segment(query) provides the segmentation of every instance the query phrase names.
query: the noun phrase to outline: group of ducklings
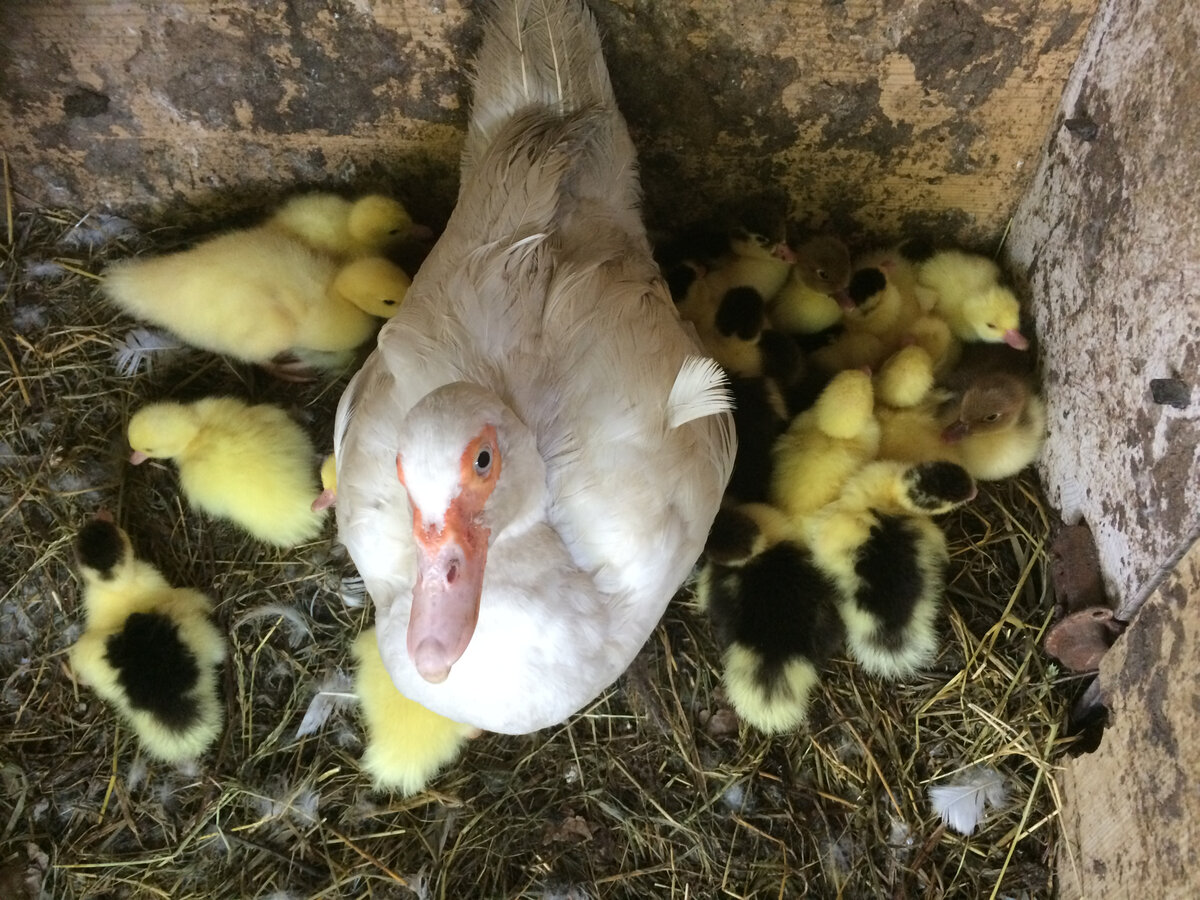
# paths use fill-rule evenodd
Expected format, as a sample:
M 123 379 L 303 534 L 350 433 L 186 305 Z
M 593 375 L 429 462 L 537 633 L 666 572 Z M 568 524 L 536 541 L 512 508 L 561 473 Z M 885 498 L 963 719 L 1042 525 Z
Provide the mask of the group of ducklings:
M 181 253 L 115 263 L 103 274 L 102 291 L 118 307 L 137 318 L 168 329 L 188 344 L 260 365 L 287 381 L 311 380 L 316 370 L 343 371 L 351 365 L 360 346 L 400 307 L 410 282 L 407 274 L 382 254 L 390 242 L 423 235 L 400 202 L 377 194 L 351 200 L 321 192 L 293 197 L 261 225 L 212 237 Z M 212 600 L 197 590 L 171 586 L 157 569 L 136 557 L 129 538 L 105 512 L 78 532 L 75 551 L 83 585 L 84 633 L 70 650 L 71 668 L 128 722 L 149 755 L 174 764 L 196 758 L 219 736 L 225 718 L 216 672 L 226 655 L 226 642 L 212 620 Z M 220 395 L 188 403 L 160 402 L 141 407 L 126 424 L 132 464 L 167 458 L 177 465 L 181 490 L 194 510 L 230 521 L 260 541 L 285 549 L 315 540 L 337 495 L 332 455 L 320 469 L 320 491 L 313 476 L 317 454 L 307 432 L 280 407 Z M 436 716 L 400 695 L 385 672 L 372 633 L 365 633 L 354 646 L 359 694 L 369 735 L 362 765 L 379 786 L 414 791 L 470 736 L 470 729 Z
M 696 589 L 698 607 L 710 617 L 724 653 L 723 679 L 729 700 L 743 720 L 768 734 L 793 729 L 807 722 L 810 700 L 827 663 L 842 647 L 865 670 L 884 679 L 903 679 L 933 661 L 938 649 L 936 625 L 949 560 L 945 535 L 932 518 L 972 500 L 978 480 L 1006 479 L 1036 459 L 1045 436 L 1045 407 L 1035 388 L 1033 357 L 1020 327 L 1020 303 L 991 259 L 956 249 L 937 250 L 918 239 L 853 258 L 841 240 L 819 235 L 795 248 L 738 226 L 726 232 L 665 247 L 659 259 L 680 313 L 731 377 L 739 450 L 725 502 L 710 532 Z
M 955 250 L 930 251 L 914 241 L 852 261 L 842 242 L 821 236 L 793 249 L 737 228 L 688 258 L 663 259 L 665 275 L 681 313 L 732 379 L 739 450 L 725 505 L 712 527 L 698 584 L 698 599 L 724 643 L 725 681 L 730 700 L 743 719 L 768 733 L 801 726 L 825 662 L 843 645 L 866 670 L 886 678 L 900 678 L 932 660 L 938 649 L 935 628 L 948 562 L 946 540 L 932 518 L 974 498 L 976 479 L 1004 479 L 1032 461 L 1042 444 L 1046 413 L 1034 389 L 1032 361 L 1019 327 L 1019 304 L 990 260 Z M 329 193 L 295 197 L 259 226 L 214 237 L 178 254 L 116 263 L 103 275 L 104 294 L 132 316 L 168 329 L 189 344 L 260 365 L 284 380 L 308 380 L 316 370 L 345 371 L 382 320 L 400 309 L 409 277 L 381 253 L 390 241 L 419 233 L 401 204 L 377 194 L 351 201 Z M 215 673 L 227 654 L 207 595 L 170 585 L 154 567 L 136 557 L 127 535 L 105 514 L 83 527 L 76 541 L 86 625 L 70 656 L 74 671 L 129 722 L 149 754 L 170 763 L 196 758 L 220 735 L 224 710 Z M 136 411 L 126 427 L 134 465 L 152 458 L 175 460 L 182 491 L 195 509 L 233 522 L 259 540 L 287 549 L 317 538 L 337 493 L 332 456 L 314 478 L 315 450 L 306 432 L 281 407 L 211 396 L 191 403 L 159 402 Z M 419 789 L 475 732 L 406 700 L 391 684 L 369 629 L 355 641 L 356 685 L 368 736 L 362 764 L 378 787 L 409 793 Z

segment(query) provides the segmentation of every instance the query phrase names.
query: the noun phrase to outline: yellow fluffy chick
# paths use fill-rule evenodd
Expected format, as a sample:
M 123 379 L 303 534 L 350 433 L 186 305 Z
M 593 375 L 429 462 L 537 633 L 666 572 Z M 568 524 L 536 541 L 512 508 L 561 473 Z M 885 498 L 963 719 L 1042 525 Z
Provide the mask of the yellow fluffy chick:
M 211 601 L 199 591 L 171 587 L 154 567 L 135 558 L 128 537 L 110 519 L 97 518 L 78 532 L 76 553 L 83 584 L 83 603 L 86 619 L 84 635 L 70 648 L 70 661 L 74 673 L 113 706 L 132 727 L 148 754 L 167 762 L 182 762 L 197 757 L 217 738 L 223 721 L 216 671 L 226 654 L 225 643 L 210 619 Z
M 716 261 L 711 268 L 695 267 L 698 274 L 688 286 L 684 298 L 676 304 L 682 317 L 695 323 L 711 320 L 728 292 L 736 288 L 752 289 L 759 297 L 764 305 L 774 297 L 787 279 L 794 256 L 789 248 L 762 235 L 739 228 L 730 233 L 729 252 Z
M 114 264 L 105 271 L 101 287 L 110 300 L 132 316 L 169 329 L 188 344 L 268 367 L 276 357 L 291 352 L 316 358 L 326 353 L 332 369 L 348 363 L 353 350 L 375 335 L 380 319 L 390 317 L 399 309 L 411 281 L 401 269 L 381 257 L 364 257 L 342 265 L 279 229 L 260 227 L 219 235 L 188 250 L 151 259 L 133 259 Z
M 908 240 L 889 248 L 871 251 L 862 255 L 855 260 L 855 269 L 877 267 L 884 271 L 892 283 L 907 297 L 911 297 L 922 312 L 930 312 L 936 304 L 938 292 L 919 283 L 918 274 L 920 265 L 934 254 L 933 246 L 926 240 L 917 238 Z
M 710 617 L 724 652 L 723 679 L 730 702 L 743 720 L 767 734 L 794 729 L 806 723 L 811 696 L 818 684 L 823 666 L 843 642 L 843 628 L 836 605 L 839 596 L 832 580 L 815 567 L 811 555 L 783 513 L 763 504 L 749 504 L 719 511 L 708 540 L 697 588 L 698 607 Z
M 800 517 L 815 511 L 837 497 L 845 480 L 875 456 L 880 438 L 879 425 L 875 418 L 871 376 L 861 370 L 847 370 L 836 375 L 820 394 L 812 407 L 794 418 L 786 431 L 776 442 L 772 455 L 771 502 L 791 517 Z
M 321 532 L 325 512 L 311 509 L 312 498 L 317 494 L 312 463 L 314 451 L 306 434 L 281 408 L 269 404 L 251 405 L 230 397 L 211 397 L 188 404 L 165 402 L 142 407 L 128 422 L 128 440 L 133 451 L 130 460 L 135 466 L 150 458 L 174 459 L 179 469 L 181 489 L 193 506 L 211 515 L 229 519 L 259 539 L 285 548 L 313 539 Z
M 336 471 L 336 459 L 334 454 L 330 454 L 323 462 L 320 471 L 321 492 L 313 501 L 311 507 L 312 511 L 319 511 L 334 506 L 336 502 L 337 476 Z
M 998 265 L 988 258 L 958 250 L 944 250 L 934 254 L 918 266 L 918 280 L 920 284 L 934 291 L 937 297 L 935 312 L 947 322 L 956 338 L 965 341 L 1003 342 L 1017 349 L 1025 349 L 1029 342 L 1020 332 L 1020 305 L 1015 295 L 1000 284 L 1001 273 Z
M 878 368 L 892 354 L 902 347 L 915 343 L 927 351 L 937 366 L 948 355 L 952 342 L 951 330 L 944 321 L 934 315 L 924 313 L 916 300 L 903 294 L 883 269 L 877 267 L 855 270 L 846 293 L 855 306 L 843 315 L 844 332 L 833 341 L 812 354 L 813 363 L 829 372 L 858 367 Z
M 929 394 L 935 382 L 935 363 L 930 354 L 920 345 L 912 345 L 900 349 L 885 361 L 874 379 L 875 396 L 878 403 L 897 408 L 912 407 L 923 401 Z
M 1007 372 L 993 372 L 979 375 L 958 394 L 935 390 L 929 399 L 914 407 L 903 409 L 880 408 L 876 411 L 881 431 L 879 454 L 881 458 L 915 462 L 930 460 L 949 460 L 963 466 L 975 479 L 989 481 L 998 480 L 1014 475 L 1037 458 L 1045 439 L 1047 422 L 1044 402 L 1021 376 Z
M 442 769 L 458 757 L 466 741 L 478 734 L 478 729 L 452 721 L 434 713 L 406 697 L 396 689 L 382 662 L 374 628 L 363 631 L 353 645 L 353 653 L 357 663 L 356 687 L 367 732 L 366 748 L 361 763 L 379 790 L 396 790 L 405 795 L 417 793 Z
M 837 499 L 803 521 L 804 533 L 817 566 L 834 580 L 840 593 L 839 607 L 846 630 L 847 647 L 854 658 L 870 673 L 889 679 L 900 678 L 931 662 L 937 652 L 937 637 L 934 625 L 944 588 L 948 555 L 944 533 L 929 518 L 966 502 L 975 495 L 975 485 L 965 470 L 949 462 L 935 462 L 916 465 L 885 461 L 868 464 L 848 481 Z
M 816 334 L 829 328 L 841 321 L 844 308 L 836 296 L 848 287 L 851 275 L 850 258 L 845 245 L 833 237 L 817 236 L 802 244 L 795 252 L 796 259 L 785 282 L 768 305 L 768 318 L 774 327 L 790 334 Z
M 423 234 L 428 230 L 416 225 L 402 203 L 384 195 L 372 194 L 351 201 L 333 193 L 311 193 L 286 200 L 268 221 L 270 226 L 284 230 L 316 249 L 344 259 L 376 254 L 392 242 Z

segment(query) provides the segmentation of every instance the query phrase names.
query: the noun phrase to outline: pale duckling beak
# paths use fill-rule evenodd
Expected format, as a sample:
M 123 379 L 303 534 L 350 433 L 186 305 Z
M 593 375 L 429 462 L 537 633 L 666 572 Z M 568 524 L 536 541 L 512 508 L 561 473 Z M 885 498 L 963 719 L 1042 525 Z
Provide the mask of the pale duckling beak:
M 797 260 L 796 253 L 785 242 L 779 242 L 772 251 L 772 256 L 789 264 L 795 264 Z
M 134 450 L 131 454 L 129 458 L 130 463 L 135 466 L 140 465 L 150 458 L 146 453 Z
M 436 236 L 434 230 L 429 226 L 413 223 L 407 233 L 407 238 L 412 241 L 423 242 L 432 242 Z
M 1027 339 L 1017 329 L 1008 329 L 1005 333 L 1002 339 L 1005 344 L 1018 350 L 1023 350 L 1027 349 L 1029 344 Z
M 968 424 L 960 419 L 943 429 L 941 433 L 941 440 L 945 443 L 956 443 L 967 437 L 970 431 Z

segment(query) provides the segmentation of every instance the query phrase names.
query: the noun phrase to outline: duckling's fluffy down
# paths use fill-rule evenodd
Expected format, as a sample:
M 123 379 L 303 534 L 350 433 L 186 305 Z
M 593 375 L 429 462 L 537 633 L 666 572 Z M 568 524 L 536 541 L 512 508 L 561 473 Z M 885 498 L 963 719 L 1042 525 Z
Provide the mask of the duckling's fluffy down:
M 71 664 L 78 677 L 118 710 L 133 728 L 148 753 L 167 762 L 181 762 L 198 756 L 219 735 L 223 719 L 215 671 L 227 653 L 220 633 L 210 620 L 211 602 L 200 591 L 170 587 L 155 568 L 134 558 L 126 536 L 114 524 L 97 520 L 82 529 L 76 544 L 84 583 L 85 632 L 69 651 Z
M 476 729 L 438 715 L 406 697 L 395 687 L 382 662 L 374 628 L 363 631 L 353 645 L 353 653 L 358 666 L 355 683 L 367 732 L 367 746 L 360 763 L 379 789 L 395 790 L 405 795 L 416 793 L 439 771 L 458 757 L 466 740 L 477 733 Z
M 229 519 L 259 539 L 287 548 L 315 538 L 321 531 L 325 512 L 312 510 L 312 500 L 318 493 L 314 471 L 314 450 L 305 432 L 280 408 L 269 404 L 249 405 L 235 398 L 213 397 L 190 404 L 160 403 L 141 408 L 129 421 L 128 432 L 131 448 L 150 457 L 174 458 L 179 468 L 181 487 L 189 502 L 210 515 Z

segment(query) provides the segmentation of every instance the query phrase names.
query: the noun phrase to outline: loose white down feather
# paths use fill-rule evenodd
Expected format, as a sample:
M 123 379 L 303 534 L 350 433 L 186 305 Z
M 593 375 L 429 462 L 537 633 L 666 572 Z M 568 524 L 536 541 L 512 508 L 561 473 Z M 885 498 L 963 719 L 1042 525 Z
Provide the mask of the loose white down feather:
M 1008 798 L 1003 776 L 992 766 L 976 765 L 960 772 L 948 781 L 929 788 L 930 801 L 943 823 L 952 829 L 964 835 L 971 835 L 980 823 L 986 809 L 1002 807 Z

